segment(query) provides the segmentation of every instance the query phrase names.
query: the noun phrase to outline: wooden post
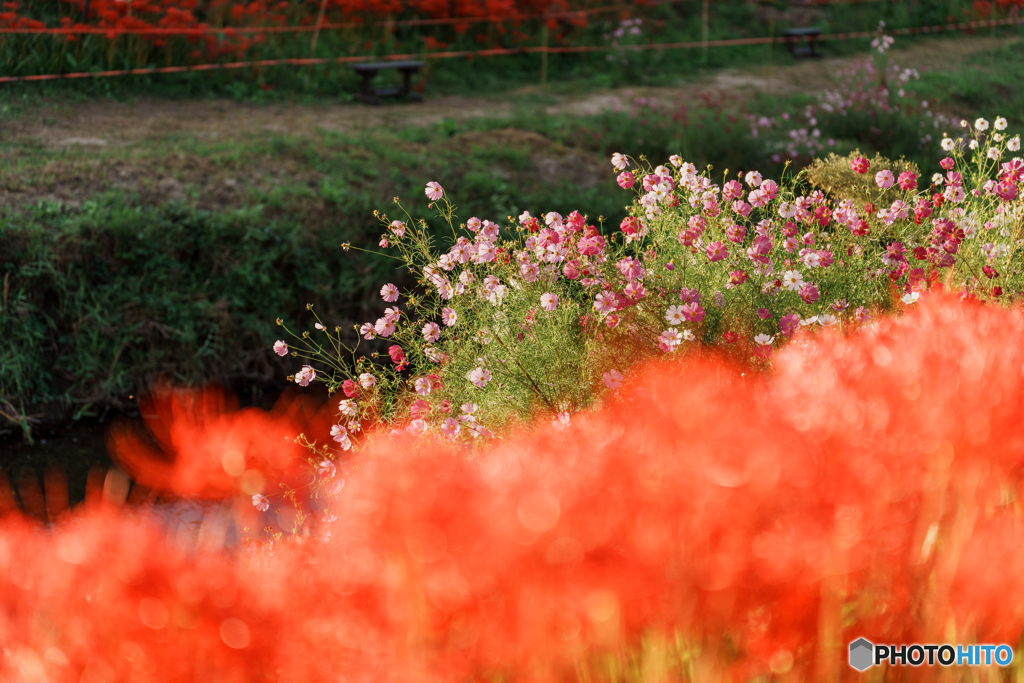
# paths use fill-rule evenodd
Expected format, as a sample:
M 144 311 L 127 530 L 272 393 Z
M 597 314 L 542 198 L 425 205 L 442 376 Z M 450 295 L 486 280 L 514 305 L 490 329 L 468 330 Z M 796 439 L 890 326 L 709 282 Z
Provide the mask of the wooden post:
M 315 51 L 318 40 L 318 37 L 325 13 L 327 0 L 321 0 L 317 21 L 311 40 L 310 58 L 315 57 Z M 309 63 L 305 77 L 305 87 L 308 88 L 309 84 L 312 67 L 313 65 Z
M 709 0 L 703 0 L 702 7 L 702 42 L 703 60 L 706 65 L 708 58 L 709 25 Z
M 546 88 L 548 63 L 548 27 L 546 21 L 545 22 L 542 29 L 542 49 L 541 54 L 542 58 L 541 73 L 541 86 Z

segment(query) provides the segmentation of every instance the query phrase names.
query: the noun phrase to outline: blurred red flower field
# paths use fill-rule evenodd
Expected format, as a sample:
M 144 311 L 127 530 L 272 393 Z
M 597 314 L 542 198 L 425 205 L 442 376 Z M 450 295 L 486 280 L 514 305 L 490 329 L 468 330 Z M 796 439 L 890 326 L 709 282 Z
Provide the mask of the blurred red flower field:
M 272 447 L 297 425 L 312 439 L 330 425 L 300 400 L 271 413 L 234 411 L 223 401 L 183 407 L 173 397 L 154 400 L 149 436 L 126 425 L 111 438 L 116 455 L 133 476 L 167 492 L 160 501 L 124 503 L 114 479 L 79 508 L 53 515 L 48 528 L 16 510 L 5 488 L 0 537 L 0 681 L 208 681 L 701 680 L 850 680 L 859 675 L 846 664 L 846 644 L 861 636 L 880 642 L 1018 643 L 1023 625 L 1021 489 L 1024 350 L 1019 312 L 933 294 L 918 309 L 846 337 L 828 332 L 798 340 L 776 354 L 774 370 L 762 376 L 712 359 L 656 363 L 635 374 L 599 409 L 574 415 L 570 425 L 506 434 L 484 453 L 473 453 L 425 439 L 377 436 L 373 449 L 333 470 L 303 476 L 302 454 Z M 296 495 L 294 509 L 281 499 L 279 482 L 297 491 L 311 480 L 346 481 L 330 495 Z M 886 671 L 886 680 L 926 678 L 938 672 L 905 668 Z M 255 486 L 274 501 L 264 514 L 248 502 Z M 173 466 L 156 467 L 162 453 L 177 453 Z M 974 674 L 949 668 L 950 681 Z

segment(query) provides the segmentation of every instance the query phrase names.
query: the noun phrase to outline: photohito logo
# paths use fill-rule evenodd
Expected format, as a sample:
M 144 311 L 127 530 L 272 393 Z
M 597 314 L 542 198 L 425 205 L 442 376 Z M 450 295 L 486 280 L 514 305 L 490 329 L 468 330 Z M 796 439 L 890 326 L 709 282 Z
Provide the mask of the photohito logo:
M 987 644 L 969 645 L 932 644 L 926 645 L 915 644 L 907 645 L 876 645 L 864 638 L 859 638 L 849 644 L 849 666 L 862 672 L 871 667 L 887 661 L 890 666 L 912 666 L 931 665 L 952 666 L 1009 665 L 1013 659 L 1013 649 L 1006 644 L 996 645 Z

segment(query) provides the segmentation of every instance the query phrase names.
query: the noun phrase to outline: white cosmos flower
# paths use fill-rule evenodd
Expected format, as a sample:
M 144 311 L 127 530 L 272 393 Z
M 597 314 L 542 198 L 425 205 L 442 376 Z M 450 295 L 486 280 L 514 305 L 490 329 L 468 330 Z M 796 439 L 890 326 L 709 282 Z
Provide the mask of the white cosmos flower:
M 1007 149 L 1013 152 L 1019 151 L 1021 144 L 1020 137 L 1016 136 L 1007 142 Z
M 782 278 L 783 284 L 789 291 L 798 291 L 804 284 L 803 278 L 801 272 L 790 270 L 785 273 Z
M 838 318 L 831 314 L 820 314 L 818 317 L 818 323 L 823 326 L 830 326 L 834 325 L 838 323 Z
M 909 305 L 917 302 L 920 296 L 919 292 L 909 292 L 902 296 L 901 300 L 904 304 Z
M 696 338 L 693 332 L 687 328 L 682 331 L 683 339 L 687 341 L 692 341 Z
M 975 150 L 979 148 L 979 144 L 977 140 L 971 140 L 968 145 L 971 150 Z
M 942 149 L 948 152 L 953 150 L 955 145 L 954 141 L 950 138 L 944 137 L 941 143 Z
M 999 149 L 995 147 L 990 147 L 987 153 L 987 156 L 989 159 L 996 160 L 1002 155 Z
M 762 333 L 755 336 L 754 339 L 755 343 L 761 346 L 769 346 L 774 342 L 774 337 L 767 334 Z
M 665 314 L 665 318 L 671 327 L 681 324 L 686 321 L 683 315 L 683 306 L 675 305 L 669 307 Z
M 931 183 L 938 186 L 944 184 L 944 177 L 939 173 L 935 173 L 931 179 Z
M 997 117 L 994 122 L 994 126 L 996 130 L 1001 131 L 1007 129 L 1008 123 L 1006 119 L 1002 117 Z
M 979 131 L 984 131 L 988 129 L 990 123 L 986 119 L 982 118 L 978 118 L 975 122 L 975 128 Z

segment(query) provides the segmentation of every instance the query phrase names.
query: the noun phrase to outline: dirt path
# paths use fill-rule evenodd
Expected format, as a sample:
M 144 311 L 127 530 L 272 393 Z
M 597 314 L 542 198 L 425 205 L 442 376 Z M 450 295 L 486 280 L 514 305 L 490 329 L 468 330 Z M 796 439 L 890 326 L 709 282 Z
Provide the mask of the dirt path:
M 230 139 L 237 136 L 270 131 L 299 136 L 317 137 L 320 130 L 343 131 L 375 126 L 428 125 L 448 118 L 461 119 L 508 116 L 525 96 L 549 104 L 537 104 L 551 114 L 594 114 L 615 108 L 624 100 L 635 96 L 678 98 L 701 91 L 719 91 L 744 98 L 764 93 L 821 92 L 833 85 L 835 74 L 854 60 L 848 58 L 795 62 L 780 50 L 776 53 L 777 67 L 727 70 L 678 87 L 620 89 L 565 96 L 531 87 L 495 97 L 439 97 L 418 105 L 397 104 L 375 107 L 353 104 L 331 104 L 311 106 L 253 105 L 224 100 L 189 101 L 141 99 L 132 103 L 95 101 L 59 108 L 44 117 L 29 115 L 8 124 L 0 133 L 0 143 L 29 142 L 51 147 L 99 148 L 130 145 L 176 133 L 191 134 L 200 139 Z M 956 38 L 937 38 L 891 51 L 893 61 L 903 67 L 932 71 L 952 67 L 969 55 L 1017 40 L 965 36 Z

